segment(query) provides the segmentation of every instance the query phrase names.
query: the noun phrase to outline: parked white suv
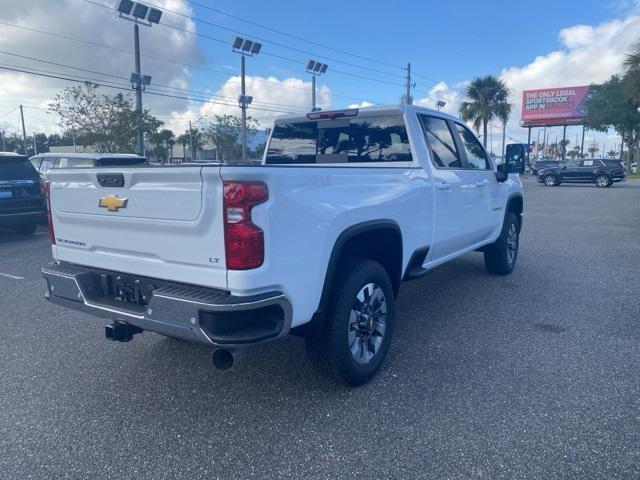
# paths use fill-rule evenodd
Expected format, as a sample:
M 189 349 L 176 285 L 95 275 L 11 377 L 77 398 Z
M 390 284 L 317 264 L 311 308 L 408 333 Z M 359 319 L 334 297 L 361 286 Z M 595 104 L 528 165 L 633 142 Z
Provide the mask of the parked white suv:
M 378 370 L 390 345 L 396 317 L 395 302 L 401 284 L 467 252 L 483 251 L 488 271 L 508 275 L 516 264 L 523 209 L 522 185 L 517 174 L 522 166 L 508 162 L 497 168 L 471 131 L 456 118 L 425 108 L 405 105 L 321 112 L 277 118 L 261 166 L 202 165 L 59 169 L 49 171 L 54 263 L 43 268 L 50 301 L 114 320 L 105 330 L 109 339 L 124 341 L 145 330 L 214 346 L 213 363 L 220 368 L 230 368 L 237 354 L 248 346 L 292 333 L 304 335 L 311 354 L 323 368 L 348 384 L 363 384 Z

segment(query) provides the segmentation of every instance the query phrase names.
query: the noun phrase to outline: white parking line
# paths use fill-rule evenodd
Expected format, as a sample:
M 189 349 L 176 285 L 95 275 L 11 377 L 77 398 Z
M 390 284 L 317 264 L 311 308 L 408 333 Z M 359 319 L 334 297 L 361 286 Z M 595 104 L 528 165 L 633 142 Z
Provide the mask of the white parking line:
M 25 277 L 13 275 L 0 272 L 0 277 L 4 277 L 17 280 L 23 280 L 24 278 Z

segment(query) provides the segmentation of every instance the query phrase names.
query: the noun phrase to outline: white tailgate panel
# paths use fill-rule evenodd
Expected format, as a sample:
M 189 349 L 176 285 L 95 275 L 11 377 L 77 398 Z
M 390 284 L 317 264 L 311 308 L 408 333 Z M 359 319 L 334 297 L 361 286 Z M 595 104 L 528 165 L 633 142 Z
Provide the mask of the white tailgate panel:
M 226 289 L 227 285 L 224 252 L 224 240 L 222 220 L 222 184 L 218 167 L 143 167 L 52 171 L 50 175 L 52 205 L 56 243 L 53 249 L 55 259 L 100 268 L 188 283 Z M 97 173 L 122 173 L 126 180 L 123 188 L 101 187 L 97 180 Z M 110 211 L 99 206 L 100 199 L 114 194 L 120 199 L 127 199 L 126 208 Z

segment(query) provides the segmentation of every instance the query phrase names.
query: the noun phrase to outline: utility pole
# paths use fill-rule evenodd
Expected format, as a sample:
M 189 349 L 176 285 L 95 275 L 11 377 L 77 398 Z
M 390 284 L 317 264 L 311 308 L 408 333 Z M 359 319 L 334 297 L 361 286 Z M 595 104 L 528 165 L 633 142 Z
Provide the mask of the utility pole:
M 565 146 L 566 136 L 566 125 L 564 125 L 563 128 L 563 136 L 561 148 L 562 158 L 563 162 L 564 161 L 566 157 L 566 150 Z
M 243 53 L 241 56 L 241 92 L 240 105 L 242 117 L 241 144 L 242 142 L 242 160 L 245 161 L 247 157 L 247 128 L 246 124 L 247 118 L 246 112 L 247 108 L 245 78 L 245 56 Z
M 586 127 L 587 126 L 583 125 L 582 134 L 581 145 L 580 154 L 581 158 L 584 157 L 584 147 L 585 133 Z
M 194 156 L 194 147 L 193 134 L 192 123 L 190 119 L 189 124 L 189 129 L 190 149 L 190 161 L 193 162 L 195 161 Z
M 27 156 L 27 139 L 25 125 L 24 118 L 23 107 L 24 106 L 20 105 L 20 109 L 21 121 L 23 137 L 23 154 Z
M 134 39 L 135 61 L 135 72 L 137 76 L 137 80 L 135 84 L 136 96 L 137 128 L 137 154 L 144 157 L 143 118 L 142 95 L 142 82 L 141 67 L 140 52 L 139 29 L 137 21 L 134 25 Z
M 413 102 L 413 100 L 411 96 L 411 63 L 409 63 L 408 62 L 406 72 L 407 70 L 406 81 L 406 92 L 403 103 L 411 105 Z
M 0 135 L 2 142 L 2 150 L 3 152 L 6 151 L 5 142 L 4 130 L 2 130 L 1 132 L 0 130 Z
M 36 155 L 38 154 L 36 140 L 36 132 L 33 132 L 33 143 L 34 155 Z

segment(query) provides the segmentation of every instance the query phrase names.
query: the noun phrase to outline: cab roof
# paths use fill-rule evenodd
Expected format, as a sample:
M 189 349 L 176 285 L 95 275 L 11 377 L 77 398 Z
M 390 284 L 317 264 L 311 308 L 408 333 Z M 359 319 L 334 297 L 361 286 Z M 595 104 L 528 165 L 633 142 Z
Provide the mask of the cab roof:
M 48 152 L 35 155 L 35 157 L 71 158 L 94 159 L 124 158 L 141 159 L 146 158 L 135 154 L 121 153 L 96 153 L 58 152 L 59 153 L 52 152 Z
M 381 114 L 390 114 L 423 113 L 433 115 L 452 120 L 460 121 L 460 119 L 449 114 L 430 108 L 422 106 L 402 104 L 393 104 L 391 105 L 381 105 L 329 110 L 323 110 L 316 112 L 310 112 L 306 114 L 290 114 L 277 117 L 274 123 L 280 123 L 284 121 L 299 121 L 309 119 L 308 115 L 319 114 L 327 114 L 345 112 L 347 117 L 356 118 L 360 116 L 365 116 Z M 358 113 L 353 114 L 354 110 Z

